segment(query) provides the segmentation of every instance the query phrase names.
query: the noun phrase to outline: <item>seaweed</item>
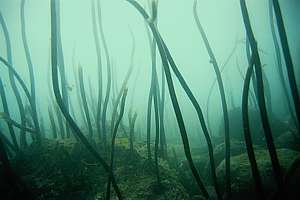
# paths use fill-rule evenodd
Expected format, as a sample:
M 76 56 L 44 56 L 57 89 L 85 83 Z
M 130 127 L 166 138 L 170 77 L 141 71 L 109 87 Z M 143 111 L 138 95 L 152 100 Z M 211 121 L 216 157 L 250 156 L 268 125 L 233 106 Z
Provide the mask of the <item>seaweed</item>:
M 21 3 L 20 11 L 21 21 L 21 26 L 22 40 L 24 48 L 29 73 L 30 81 L 30 86 L 31 102 L 30 107 L 31 105 L 31 113 L 35 128 L 36 132 L 36 134 L 37 142 L 41 143 L 41 133 L 40 126 L 38 118 L 36 100 L 35 81 L 33 65 L 29 48 L 27 40 L 26 32 L 25 15 L 25 4 L 26 0 L 22 0 Z
M 129 118 L 129 127 L 130 131 L 129 132 L 129 136 L 130 150 L 132 154 L 134 150 L 135 131 L 135 125 L 137 117 L 137 113 L 135 112 L 132 117 L 132 113 L 130 111 Z
M 105 133 L 103 133 L 102 132 L 103 136 L 101 136 L 102 129 L 101 126 L 101 114 L 102 104 L 103 92 L 102 73 L 102 69 L 101 52 L 100 43 L 97 29 L 96 22 L 96 10 L 94 0 L 91 0 L 91 8 L 93 33 L 95 44 L 97 57 L 98 81 L 98 97 L 97 104 L 96 121 L 96 125 L 98 133 L 98 136 L 101 141 L 102 137 L 103 137 L 104 143 L 105 144 L 106 144 L 104 136 Z
M 107 75 L 107 80 L 106 91 L 103 105 L 102 114 L 102 129 L 103 135 L 105 138 L 108 131 L 107 130 L 106 123 L 107 116 L 107 112 L 109 100 L 111 89 L 112 84 L 112 80 L 111 63 L 108 49 L 103 28 L 102 17 L 102 15 L 100 1 L 97 1 L 98 19 L 99 24 L 100 32 L 101 39 L 103 43 L 104 51 L 106 59 Z M 103 143 L 106 144 L 106 142 Z
M 79 66 L 78 71 L 79 82 L 81 98 L 83 103 L 83 106 L 86 118 L 88 125 L 88 134 L 90 139 L 92 139 L 93 135 L 92 123 L 91 122 L 89 110 L 87 102 L 85 90 L 84 86 L 83 75 L 83 71 L 81 66 Z
M 286 32 L 284 23 L 280 6 L 278 0 L 272 0 L 274 12 L 276 17 L 277 25 L 279 36 L 281 43 L 282 50 L 286 65 L 285 64 L 288 77 L 289 83 L 290 88 L 294 104 L 296 116 L 298 121 L 298 125 L 300 125 L 300 100 L 295 76 L 294 67 L 292 59 L 290 52 L 287 35 Z
M 190 168 L 200 190 L 203 194 L 206 199 L 210 199 L 209 195 L 206 189 L 196 168 L 191 155 L 189 143 L 185 126 L 183 118 L 181 111 L 176 94 L 171 74 L 169 67 L 168 59 L 167 59 L 164 48 L 163 41 L 158 31 L 155 26 L 151 21 L 149 16 L 145 10 L 140 6 L 140 4 L 133 0 L 125 0 L 128 2 L 141 14 L 144 19 L 144 20 L 148 22 L 148 25 L 152 33 L 158 47 L 159 51 L 162 61 L 164 69 L 168 87 L 169 92 L 171 99 L 172 104 L 176 117 L 177 123 L 179 127 L 182 140 L 184 148 L 185 155 L 189 164 Z
M 50 106 L 48 108 L 48 113 L 50 121 L 50 124 L 54 140 L 55 139 L 57 139 L 57 128 L 53 113 L 53 112 Z
M 218 86 L 221 99 L 223 115 L 224 122 L 225 142 L 225 195 L 225 199 L 229 199 L 231 195 L 231 191 L 230 164 L 230 147 L 229 120 L 228 111 L 224 87 L 222 79 L 222 76 L 216 59 L 213 51 L 210 45 L 206 35 L 200 22 L 199 17 L 196 10 L 197 6 L 197 0 L 194 0 L 194 5 L 193 9 L 194 17 L 197 27 L 200 33 L 208 53 L 210 58 L 210 62 L 212 63 L 217 79 Z
M 243 123 L 244 137 L 247 150 L 248 157 L 251 165 L 252 174 L 255 184 L 256 191 L 259 199 L 263 200 L 264 198 L 265 200 L 265 195 L 263 190 L 261 178 L 258 168 L 256 160 L 251 136 L 251 133 L 249 121 L 249 117 L 248 102 L 249 92 L 250 82 L 253 71 L 254 59 L 252 56 L 247 70 L 246 75 L 244 82 L 242 98 L 242 115 Z
M 0 79 L 0 94 L 2 102 L 2 106 L 5 114 L 10 118 L 10 114 L 7 101 L 6 96 L 5 90 L 3 84 L 1 77 Z M 15 149 L 19 150 L 19 147 L 15 133 L 15 132 L 12 125 L 11 124 L 7 122 L 7 124 L 10 134 Z
M 274 46 L 277 64 L 277 68 L 280 80 L 281 85 L 285 96 L 288 110 L 289 111 L 291 115 L 291 119 L 292 119 L 295 126 L 297 126 L 297 122 L 295 114 L 293 109 L 292 104 L 289 93 L 287 84 L 285 81 L 283 69 L 282 59 L 281 56 L 280 47 L 277 39 L 275 27 L 274 22 L 274 16 L 273 5 L 272 0 L 269 0 L 269 22 L 271 30 L 272 37 Z
M 70 125 L 74 132 L 78 138 L 86 148 L 99 162 L 110 176 L 112 181 L 112 184 L 119 199 L 123 199 L 121 192 L 116 182 L 112 169 L 106 162 L 102 157 L 90 144 L 76 123 L 72 118 L 67 109 L 65 106 L 63 99 L 60 93 L 58 74 L 57 57 L 57 31 L 56 0 L 51 0 L 51 7 L 50 5 L 51 11 L 51 54 L 52 76 L 52 81 L 53 89 L 57 103 L 65 118 Z
M 283 182 L 283 175 L 280 166 L 276 150 L 274 143 L 271 129 L 270 124 L 267 113 L 264 92 L 264 86 L 262 74 L 262 67 L 257 47 L 257 43 L 251 26 L 248 12 L 245 0 L 240 0 L 240 4 L 244 23 L 246 32 L 248 37 L 251 48 L 252 54 L 254 61 L 257 89 L 257 98 L 260 114 L 266 140 L 267 146 L 271 160 L 272 166 L 279 192 L 282 196 Z
M 127 93 L 128 92 L 126 88 L 121 92 L 123 93 L 122 96 L 120 108 L 120 113 L 117 120 L 115 125 L 113 128 L 111 143 L 111 147 L 110 162 L 110 169 L 113 171 L 114 165 L 113 166 L 114 161 L 115 149 L 115 141 L 117 134 L 118 128 L 122 119 L 124 112 L 126 99 Z M 110 200 L 110 187 L 112 179 L 112 176 L 111 176 L 113 172 L 109 175 L 109 176 L 107 184 L 106 199 L 106 200 Z
M 17 103 L 22 126 L 24 126 L 26 122 L 25 115 L 24 106 L 18 89 L 16 85 L 13 73 L 12 73 L 10 69 L 9 74 L 9 81 L 16 99 Z M 13 63 L 12 59 L 12 55 L 11 44 L 7 26 L 1 13 L 0 14 L 0 22 L 4 35 L 6 44 L 7 58 L 8 62 L 11 64 Z M 26 131 L 22 129 L 20 131 L 20 147 L 22 148 L 26 146 L 26 136 L 25 138 Z

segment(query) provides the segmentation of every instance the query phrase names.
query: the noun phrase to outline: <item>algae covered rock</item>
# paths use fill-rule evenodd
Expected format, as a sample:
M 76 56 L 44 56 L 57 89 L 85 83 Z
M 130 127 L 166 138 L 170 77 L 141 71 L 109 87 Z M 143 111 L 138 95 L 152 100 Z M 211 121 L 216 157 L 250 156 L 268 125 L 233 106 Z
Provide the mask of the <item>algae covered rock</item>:
M 231 179 L 232 195 L 232 199 L 255 199 L 255 189 L 251 171 L 251 167 L 248 159 L 247 152 L 239 155 L 231 157 Z M 275 192 L 276 190 L 275 182 L 273 174 L 272 167 L 268 151 L 264 149 L 260 149 L 255 151 L 256 158 L 262 180 L 265 191 L 269 194 Z M 295 151 L 287 149 L 278 149 L 277 152 L 281 167 L 284 173 L 289 168 L 292 163 L 300 154 L 300 152 Z M 225 166 L 225 161 L 223 160 L 217 168 L 217 175 L 219 179 L 219 184 L 222 188 L 224 186 Z

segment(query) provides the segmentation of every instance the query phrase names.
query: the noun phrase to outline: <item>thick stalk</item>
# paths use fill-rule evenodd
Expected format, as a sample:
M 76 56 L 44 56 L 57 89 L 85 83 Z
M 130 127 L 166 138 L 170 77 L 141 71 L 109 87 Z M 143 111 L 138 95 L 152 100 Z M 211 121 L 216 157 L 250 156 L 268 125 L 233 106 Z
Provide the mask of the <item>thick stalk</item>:
M 260 113 L 267 145 L 269 153 L 271 160 L 273 170 L 278 188 L 282 195 L 283 183 L 283 176 L 275 147 L 271 130 L 270 124 L 267 113 L 264 92 L 264 87 L 262 73 L 262 67 L 259 54 L 258 52 L 257 45 L 251 25 L 249 16 L 245 0 L 240 0 L 240 4 L 245 27 L 251 48 L 252 53 L 254 61 L 256 77 L 257 93 L 257 97 Z

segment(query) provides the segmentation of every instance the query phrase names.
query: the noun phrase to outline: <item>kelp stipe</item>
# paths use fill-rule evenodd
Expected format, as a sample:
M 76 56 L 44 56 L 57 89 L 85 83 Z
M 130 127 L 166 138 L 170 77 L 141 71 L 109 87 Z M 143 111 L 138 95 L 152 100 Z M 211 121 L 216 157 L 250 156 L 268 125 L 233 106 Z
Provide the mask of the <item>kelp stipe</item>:
M 62 96 L 67 110 L 69 113 L 69 102 L 68 91 L 67 86 L 68 84 L 66 76 L 65 66 L 63 50 L 61 35 L 61 22 L 60 17 L 61 13 L 60 8 L 60 1 L 62 0 L 57 0 L 56 12 L 57 16 L 57 53 L 59 72 L 61 84 Z M 70 137 L 70 131 L 69 124 L 66 122 L 65 121 L 66 137 Z
M 1 77 L 0 80 L 0 93 L 2 104 L 3 109 L 5 114 L 9 117 L 10 117 L 10 114 L 7 101 L 6 96 L 5 90 L 3 84 Z M 11 124 L 7 122 L 7 125 L 10 133 L 11 139 L 14 145 L 15 149 L 19 150 L 19 147 L 15 133 L 15 132 L 12 125 Z
M 254 36 L 250 22 L 249 16 L 245 0 L 240 0 L 240 5 L 246 32 L 248 37 L 251 48 L 252 54 L 254 61 L 256 78 L 257 92 L 257 99 L 259 107 L 260 114 L 263 126 L 266 141 L 269 153 L 271 160 L 273 170 L 278 188 L 281 192 L 279 193 L 282 194 L 283 184 L 283 176 L 274 143 L 270 125 L 267 113 L 265 101 L 264 90 L 263 86 L 262 67 L 257 47 L 257 43 Z
M 106 91 L 103 106 L 102 112 L 102 116 L 101 121 L 102 119 L 101 127 L 103 138 L 106 138 L 108 132 L 107 129 L 106 118 L 107 120 L 107 112 L 110 95 L 112 82 L 111 62 L 109 54 L 109 52 L 107 44 L 105 37 L 103 25 L 102 20 L 101 1 L 97 1 L 98 21 L 99 25 L 100 37 L 103 44 L 104 51 L 106 60 L 107 74 L 107 80 Z
M 102 138 L 102 135 L 105 134 L 101 129 L 101 116 L 103 92 L 102 73 L 102 69 L 101 50 L 100 45 L 99 36 L 97 28 L 96 17 L 96 9 L 94 0 L 91 0 L 91 5 L 92 23 L 93 33 L 95 46 L 96 50 L 97 58 L 98 80 L 98 98 L 97 102 L 96 119 L 96 124 L 99 140 L 103 139 Z M 106 140 L 107 139 L 103 138 L 104 142 L 104 144 L 106 144 Z
M 129 113 L 129 138 L 130 150 L 132 154 L 134 150 L 135 131 L 135 125 L 137 117 L 137 113 L 135 112 L 132 117 L 131 113 L 130 115 Z
M 248 157 L 251 165 L 252 174 L 255 184 L 257 195 L 260 200 L 264 200 L 265 199 L 265 195 L 263 189 L 261 178 L 258 168 L 257 162 L 256 162 L 254 150 L 251 135 L 251 133 L 249 121 L 249 110 L 248 108 L 249 90 L 251 78 L 253 71 L 254 59 L 255 58 L 251 57 L 244 81 L 242 99 L 242 115 L 243 123 L 244 137 L 247 150 Z
M 19 111 L 19 113 L 21 120 L 21 124 L 25 126 L 26 120 L 24 108 L 24 107 L 21 96 L 15 82 L 14 76 L 12 72 L 10 70 L 9 73 L 9 78 L 10 84 L 12 88 L 14 95 L 15 95 Z M 10 64 L 14 63 L 12 61 L 12 55 L 11 44 L 7 26 L 1 13 L 0 14 L 0 24 L 2 28 L 4 34 L 6 46 L 7 58 L 7 59 Z M 25 130 L 20 129 L 20 147 L 22 148 L 28 145 L 27 144 L 25 133 L 26 134 Z
M 278 31 L 280 38 L 282 49 L 283 55 L 285 60 L 285 64 L 289 82 L 291 92 L 294 104 L 296 114 L 298 122 L 298 126 L 300 126 L 300 99 L 295 76 L 294 67 L 292 59 L 290 52 L 287 35 L 286 32 L 282 15 L 280 6 L 278 0 L 272 0 L 277 23 Z
M 25 17 L 25 1 L 27 0 L 22 0 L 20 9 L 21 23 L 22 43 L 23 41 L 24 50 L 27 62 L 28 72 L 29 70 L 30 84 L 31 104 L 30 103 L 31 109 L 31 113 L 36 132 L 36 136 L 37 142 L 41 143 L 41 137 L 40 126 L 38 118 L 36 100 L 35 81 L 33 65 L 29 48 L 27 40 L 26 30 Z
M 75 122 L 72 118 L 65 106 L 64 102 L 60 93 L 58 74 L 57 59 L 57 29 L 56 6 L 56 0 L 51 0 L 51 54 L 52 76 L 52 81 L 53 89 L 57 103 L 64 116 L 78 138 L 86 148 L 99 162 L 103 167 L 108 174 L 112 177 L 112 184 L 119 199 L 123 199 L 119 188 L 117 184 L 111 168 L 110 167 L 105 161 L 99 153 L 92 147 Z
M 78 71 L 79 82 L 81 98 L 83 103 L 83 106 L 87 123 L 88 123 L 89 138 L 92 139 L 93 137 L 93 132 L 92 125 L 91 121 L 90 114 L 87 102 L 86 96 L 84 83 L 83 76 L 83 71 L 81 66 L 79 66 Z
M 50 124 L 52 131 L 53 139 L 57 139 L 57 127 L 53 113 L 53 112 L 50 106 L 48 108 L 48 112 L 50 123 Z
M 137 9 L 137 10 L 148 23 L 148 24 L 158 46 L 159 51 L 162 61 L 164 69 L 170 96 L 171 97 L 171 101 L 173 106 L 180 132 L 184 148 L 185 155 L 189 164 L 190 168 L 200 190 L 203 194 L 206 199 L 210 199 L 209 195 L 194 164 L 191 154 L 190 149 L 189 143 L 185 126 L 183 118 L 181 111 L 176 94 L 169 66 L 168 60 L 165 54 L 164 49 L 159 32 L 151 21 L 148 14 L 146 12 L 136 1 L 132 0 L 125 0 L 128 2 L 134 7 Z
M 229 120 L 228 111 L 224 86 L 220 70 L 216 59 L 208 40 L 206 35 L 203 29 L 198 16 L 196 8 L 197 8 L 197 0 L 194 0 L 194 4 L 193 8 L 194 18 L 198 29 L 200 33 L 208 53 L 216 75 L 221 99 L 223 115 L 224 122 L 225 142 L 225 199 L 230 199 L 231 191 L 230 159 L 230 147 Z
M 291 116 L 291 118 L 296 127 L 300 125 L 297 121 L 293 107 L 290 97 L 290 92 L 289 94 L 288 86 L 285 80 L 281 55 L 280 47 L 277 39 L 275 27 L 273 5 L 272 0 L 269 0 L 269 20 L 272 36 L 274 46 L 275 50 L 277 64 L 277 68 L 280 80 L 281 85 L 285 96 L 288 110 Z
M 127 93 L 128 92 L 126 88 L 121 92 L 123 93 L 121 101 L 120 110 L 120 112 L 117 120 L 114 127 L 113 128 L 111 144 L 111 148 L 110 163 L 110 168 L 112 171 L 113 174 L 114 163 L 115 147 L 115 141 L 118 129 L 119 126 L 121 121 L 124 114 L 125 105 Z M 112 180 L 112 176 L 110 174 L 108 180 L 107 185 L 106 200 L 110 200 L 110 185 Z

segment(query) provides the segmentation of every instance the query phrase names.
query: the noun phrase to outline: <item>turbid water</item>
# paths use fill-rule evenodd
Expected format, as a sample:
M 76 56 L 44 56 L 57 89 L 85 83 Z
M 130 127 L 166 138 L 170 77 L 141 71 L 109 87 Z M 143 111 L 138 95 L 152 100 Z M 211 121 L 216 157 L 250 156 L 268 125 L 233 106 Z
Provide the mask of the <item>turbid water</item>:
M 0 199 L 10 200 L 17 199 L 91 199 L 108 200 L 113 199 L 146 200 L 249 200 L 257 199 L 264 200 L 299 199 L 300 173 L 300 104 L 299 93 L 300 55 L 299 0 L 230 0 L 226 1 L 176 0 L 77 0 L 0 0 Z

